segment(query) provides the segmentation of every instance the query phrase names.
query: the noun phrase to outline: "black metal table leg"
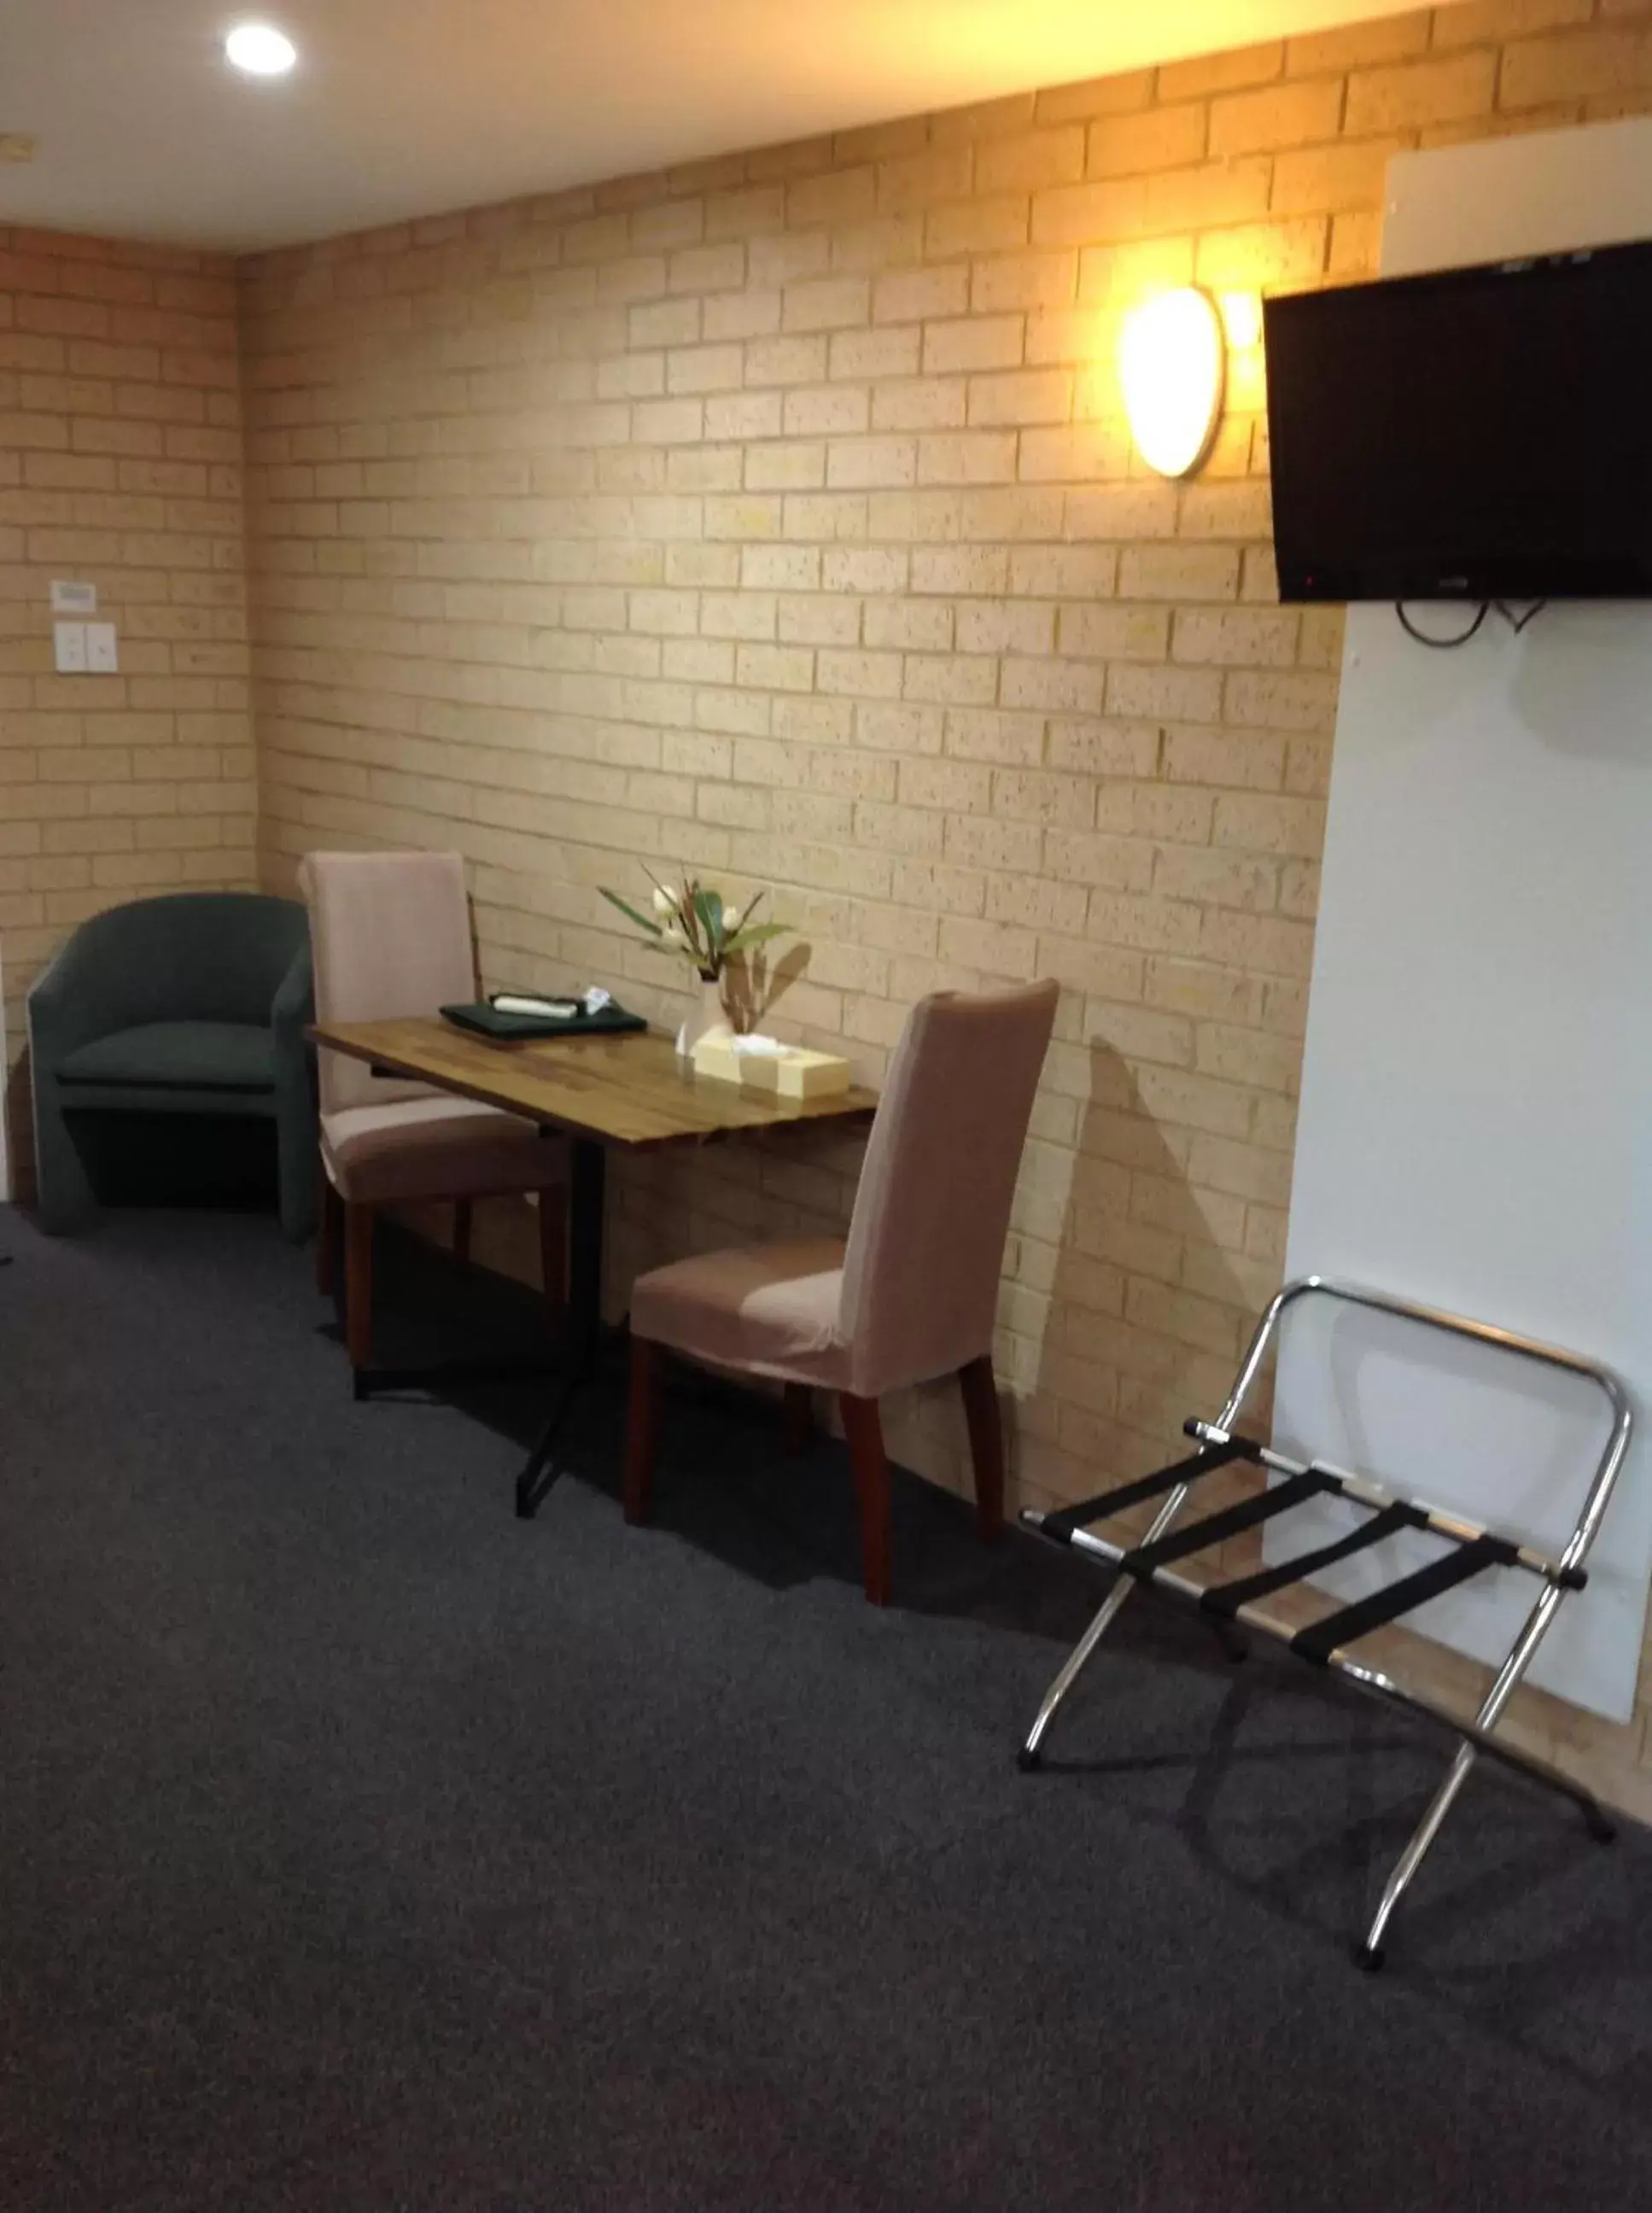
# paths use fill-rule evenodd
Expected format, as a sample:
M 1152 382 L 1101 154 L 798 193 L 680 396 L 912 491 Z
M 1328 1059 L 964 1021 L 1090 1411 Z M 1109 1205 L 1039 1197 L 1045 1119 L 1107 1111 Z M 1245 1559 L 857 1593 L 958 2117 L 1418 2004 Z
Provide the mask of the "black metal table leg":
M 600 1348 L 606 1150 L 599 1142 L 576 1137 L 570 1145 L 568 1307 L 566 1335 L 567 1368 L 551 1409 L 515 1483 L 515 1509 L 518 1519 L 532 1519 L 561 1472 L 552 1458 L 555 1442 L 570 1408 L 594 1370 Z

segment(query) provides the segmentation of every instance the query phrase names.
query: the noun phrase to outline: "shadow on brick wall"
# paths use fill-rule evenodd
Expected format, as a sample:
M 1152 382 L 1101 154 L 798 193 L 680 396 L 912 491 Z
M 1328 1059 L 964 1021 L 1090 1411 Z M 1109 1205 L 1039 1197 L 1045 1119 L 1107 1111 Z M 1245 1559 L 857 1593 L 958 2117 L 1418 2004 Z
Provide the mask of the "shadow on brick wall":
M 1015 1469 L 1023 1503 L 1036 1505 L 1083 1498 L 1180 1456 L 1188 1448 L 1181 1424 L 1191 1414 L 1215 1417 L 1227 1393 L 1259 1308 L 1228 1241 L 1243 1234 L 1243 1203 L 1196 1188 L 1186 1173 L 1194 1133 L 1155 1119 L 1127 1061 L 1104 1040 L 1088 1041 L 1088 1084 L 1057 1249 L 1035 1391 L 1021 1407 Z M 1206 1496 L 1210 1507 L 1229 1494 L 1216 1478 Z M 1140 1509 L 1124 1526 L 1137 1528 L 1154 1509 Z M 1265 1414 L 1265 1394 L 1259 1387 L 1253 1405 Z
M 740 1029 L 748 1032 L 760 1030 L 765 1019 L 782 1006 L 788 991 L 805 979 L 814 949 L 809 942 L 796 942 L 771 961 L 762 950 L 731 960 L 726 972 L 726 1001 Z

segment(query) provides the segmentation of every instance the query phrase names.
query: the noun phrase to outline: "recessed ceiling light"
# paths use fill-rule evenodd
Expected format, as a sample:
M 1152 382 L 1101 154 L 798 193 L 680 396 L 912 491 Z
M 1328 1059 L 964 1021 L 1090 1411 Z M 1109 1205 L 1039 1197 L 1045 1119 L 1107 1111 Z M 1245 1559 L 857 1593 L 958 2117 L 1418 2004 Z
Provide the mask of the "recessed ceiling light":
M 228 34 L 224 44 L 225 57 L 233 67 L 246 74 L 259 76 L 276 76 L 291 70 L 297 59 L 297 50 L 291 40 L 276 27 L 264 23 L 250 22 L 239 25 Z

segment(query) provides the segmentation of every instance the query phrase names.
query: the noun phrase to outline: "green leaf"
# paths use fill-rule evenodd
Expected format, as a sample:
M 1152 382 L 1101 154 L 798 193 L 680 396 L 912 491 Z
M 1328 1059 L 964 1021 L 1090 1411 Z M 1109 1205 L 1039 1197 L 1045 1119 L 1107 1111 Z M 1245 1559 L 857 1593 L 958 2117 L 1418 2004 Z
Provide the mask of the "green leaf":
M 790 926 L 777 922 L 770 922 L 743 927 L 727 941 L 724 949 L 727 953 L 742 952 L 751 947 L 791 933 Z
M 662 933 L 661 926 L 646 917 L 619 895 L 604 887 L 599 887 L 601 895 L 646 933 L 656 939 L 661 938 Z
M 709 948 L 715 953 L 722 950 L 722 929 L 723 903 L 720 893 L 714 890 L 701 889 L 697 887 L 693 895 L 693 905 L 702 924 Z

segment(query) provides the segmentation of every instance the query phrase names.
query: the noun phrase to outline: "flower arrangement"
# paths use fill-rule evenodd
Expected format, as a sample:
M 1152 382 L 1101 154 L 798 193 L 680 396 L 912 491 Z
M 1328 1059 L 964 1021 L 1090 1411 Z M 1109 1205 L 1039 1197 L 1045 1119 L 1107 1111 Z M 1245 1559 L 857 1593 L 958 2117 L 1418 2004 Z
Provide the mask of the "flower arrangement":
M 720 892 L 688 877 L 680 887 L 669 887 L 654 880 L 651 918 L 608 887 L 600 886 L 603 896 L 662 949 L 687 960 L 706 984 L 719 981 L 730 958 L 788 932 L 787 924 L 753 919 L 766 893 L 759 889 L 742 909 L 727 903 Z

